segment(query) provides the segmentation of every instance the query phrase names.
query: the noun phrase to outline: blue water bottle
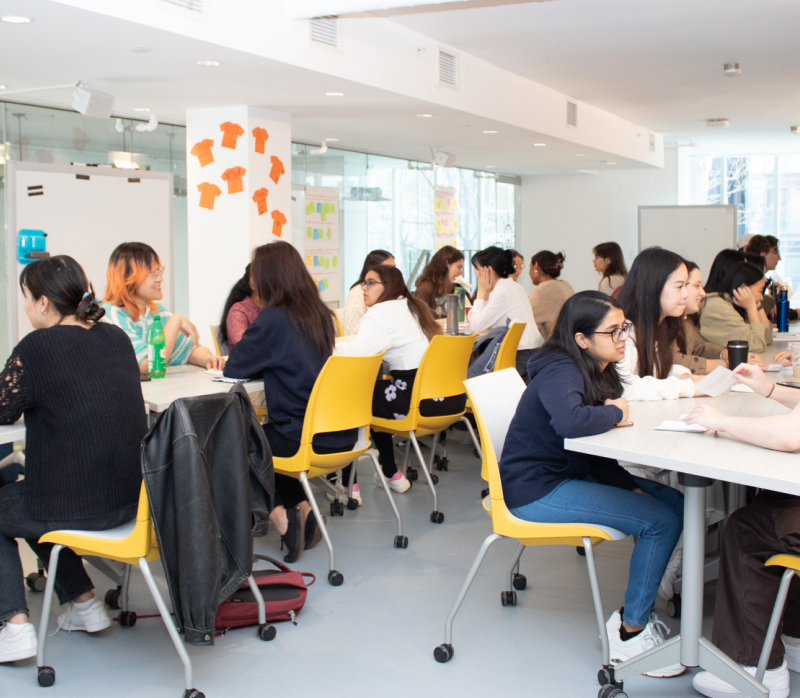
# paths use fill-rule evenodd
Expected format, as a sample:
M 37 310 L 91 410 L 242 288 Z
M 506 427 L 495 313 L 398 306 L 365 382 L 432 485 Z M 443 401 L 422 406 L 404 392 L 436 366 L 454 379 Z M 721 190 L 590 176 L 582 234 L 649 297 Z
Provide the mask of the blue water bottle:
M 786 287 L 782 286 L 780 290 L 779 297 L 777 304 L 777 327 L 779 332 L 788 332 L 789 314 L 789 304 Z

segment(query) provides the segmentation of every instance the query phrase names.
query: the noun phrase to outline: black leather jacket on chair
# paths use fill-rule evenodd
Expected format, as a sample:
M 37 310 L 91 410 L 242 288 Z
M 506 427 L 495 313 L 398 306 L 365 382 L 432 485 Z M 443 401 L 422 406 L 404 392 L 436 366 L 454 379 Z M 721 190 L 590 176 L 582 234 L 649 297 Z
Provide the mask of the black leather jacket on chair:
M 188 644 L 212 645 L 214 640 L 214 619 L 218 606 L 239 588 L 252 571 L 253 537 L 266 534 L 269 514 L 274 503 L 274 473 L 270 448 L 244 389 L 238 384 L 228 393 L 177 400 L 157 418 L 142 444 L 142 467 L 156 535 L 179 630 Z

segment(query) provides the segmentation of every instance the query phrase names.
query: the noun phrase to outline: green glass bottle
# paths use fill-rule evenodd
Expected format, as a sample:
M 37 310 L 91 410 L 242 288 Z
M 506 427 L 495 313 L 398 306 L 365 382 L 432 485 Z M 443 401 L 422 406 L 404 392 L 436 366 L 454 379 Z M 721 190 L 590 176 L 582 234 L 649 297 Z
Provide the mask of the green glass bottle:
M 148 354 L 149 370 L 148 374 L 151 379 L 160 379 L 165 377 L 166 373 L 166 362 L 165 349 L 166 339 L 160 316 L 155 315 L 151 326 L 148 333 Z

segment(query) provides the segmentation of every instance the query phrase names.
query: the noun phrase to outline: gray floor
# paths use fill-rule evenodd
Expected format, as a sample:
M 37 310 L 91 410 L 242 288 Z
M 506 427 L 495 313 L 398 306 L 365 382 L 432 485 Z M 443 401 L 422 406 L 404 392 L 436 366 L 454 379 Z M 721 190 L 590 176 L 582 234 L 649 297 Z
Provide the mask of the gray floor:
M 406 494 L 397 497 L 410 541 L 408 550 L 393 549 L 394 524 L 385 494 L 372 486 L 369 460 L 360 462 L 364 506 L 328 521 L 345 584 L 335 589 L 326 583 L 327 555 L 323 545 L 305 553 L 295 567 L 318 575 L 296 626 L 278 623 L 276 640 L 262 643 L 251 628 L 229 632 L 209 648 L 188 648 L 195 665 L 195 686 L 209 697 L 293 695 L 334 697 L 378 696 L 382 698 L 437 697 L 493 695 L 501 691 L 509 695 L 590 698 L 597 695 L 596 675 L 600 662 L 599 645 L 584 560 L 568 547 L 529 548 L 523 557 L 522 568 L 530 583 L 526 591 L 518 592 L 518 607 L 501 607 L 505 570 L 516 543 L 502 540 L 493 546 L 454 625 L 455 658 L 443 666 L 433 660 L 432 649 L 443 641 L 444 619 L 483 539 L 491 532 L 490 521 L 480 505 L 479 463 L 462 432 L 448 432 L 450 471 L 439 475 L 440 508 L 447 518 L 441 526 L 430 523 L 431 498 L 428 489 L 419 482 Z M 35 660 L 0 666 L 0 695 L 15 698 L 121 696 L 152 698 L 179 698 L 182 694 L 182 668 L 159 618 L 140 620 L 132 630 L 117 626 L 96 635 L 60 632 L 48 640 L 48 663 L 58 672 L 55 686 L 46 690 L 37 686 Z M 622 603 L 632 543 L 628 540 L 599 546 L 596 556 L 607 616 Z M 689 671 L 682 677 L 664 680 L 641 677 L 625 681 L 628 696 L 656 698 L 695 696 Z M 157 612 L 142 579 L 134 572 L 131 607 L 141 615 Z M 257 542 L 256 551 L 279 557 L 275 533 Z M 710 613 L 713 609 L 714 586 L 706 594 L 706 635 L 710 637 Z M 29 602 L 36 624 L 41 607 L 41 594 L 29 593 Z M 680 625 L 668 617 L 660 600 L 655 611 L 677 633 Z M 110 586 L 106 578 L 90 570 L 100 593 Z M 792 696 L 800 698 L 800 678 L 792 676 Z M 29 552 L 23 560 L 28 572 L 35 567 Z

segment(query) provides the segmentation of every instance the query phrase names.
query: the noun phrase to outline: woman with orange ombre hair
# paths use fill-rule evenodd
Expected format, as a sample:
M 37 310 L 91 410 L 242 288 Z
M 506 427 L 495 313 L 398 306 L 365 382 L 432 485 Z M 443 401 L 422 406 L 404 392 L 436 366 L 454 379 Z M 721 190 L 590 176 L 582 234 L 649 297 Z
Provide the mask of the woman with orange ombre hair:
M 156 252 L 147 243 L 122 243 L 112 252 L 107 273 L 107 285 L 102 306 L 106 313 L 103 321 L 117 325 L 126 332 L 133 345 L 141 375 L 147 375 L 149 368 L 147 338 L 155 316 L 160 316 L 166 337 L 165 351 L 167 366 L 173 366 L 188 363 L 210 369 L 220 370 L 224 365 L 224 360 L 199 344 L 199 335 L 196 327 L 183 316 L 170 313 L 159 301 L 164 297 L 161 288 L 164 269 Z

